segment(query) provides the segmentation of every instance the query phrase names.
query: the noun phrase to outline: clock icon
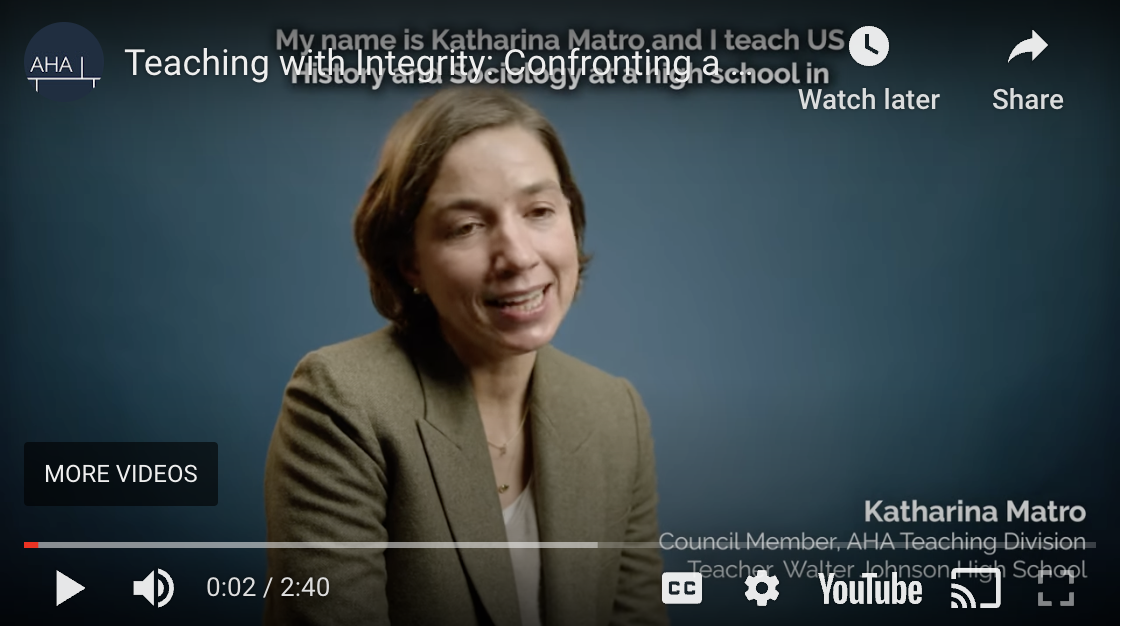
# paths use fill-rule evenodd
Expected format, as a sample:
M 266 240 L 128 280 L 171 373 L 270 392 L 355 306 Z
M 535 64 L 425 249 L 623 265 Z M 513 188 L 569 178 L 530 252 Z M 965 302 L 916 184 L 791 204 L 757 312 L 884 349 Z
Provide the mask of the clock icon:
M 849 50 L 852 57 L 859 64 L 870 67 L 880 64 L 886 57 L 889 50 L 889 40 L 883 31 L 874 26 L 863 26 L 853 32 L 849 41 Z

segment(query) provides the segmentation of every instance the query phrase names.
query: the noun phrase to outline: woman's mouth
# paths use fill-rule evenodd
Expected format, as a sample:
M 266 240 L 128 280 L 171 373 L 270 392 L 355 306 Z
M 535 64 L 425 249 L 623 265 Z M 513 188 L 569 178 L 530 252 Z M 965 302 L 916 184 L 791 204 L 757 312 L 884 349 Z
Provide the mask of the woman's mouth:
M 513 296 L 488 300 L 485 302 L 489 306 L 497 308 L 504 312 L 515 313 L 528 313 L 536 310 L 543 304 L 545 294 L 549 288 L 549 284 L 538 289 Z

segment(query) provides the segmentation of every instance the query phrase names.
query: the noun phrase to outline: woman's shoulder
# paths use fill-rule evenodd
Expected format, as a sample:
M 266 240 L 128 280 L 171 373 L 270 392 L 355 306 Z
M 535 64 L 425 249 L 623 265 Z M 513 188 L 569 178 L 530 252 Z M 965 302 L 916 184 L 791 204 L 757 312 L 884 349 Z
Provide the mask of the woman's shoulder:
M 412 369 L 407 355 L 392 331 L 392 327 L 386 327 L 379 330 L 336 343 L 321 347 L 309 353 L 303 358 L 321 361 L 337 369 L 354 371 L 371 370 L 386 368 L 398 369 L 403 366 Z
M 568 354 L 552 345 L 548 345 L 539 350 L 538 358 L 541 365 L 547 367 L 550 374 L 560 379 L 570 379 L 566 382 L 578 383 L 598 388 L 617 388 L 622 379 L 578 358 Z
M 402 405 L 412 400 L 421 401 L 419 384 L 413 363 L 390 329 L 385 328 L 371 333 L 319 348 L 306 354 L 297 365 L 288 386 L 300 386 L 322 398 L 330 398 L 342 403 L 375 409 L 384 404 Z
M 598 405 L 620 409 L 629 414 L 640 402 L 637 391 L 627 379 L 614 375 L 551 346 L 547 346 L 539 351 L 538 359 L 539 378 L 534 379 L 554 388 L 567 390 L 571 399 L 589 407 Z

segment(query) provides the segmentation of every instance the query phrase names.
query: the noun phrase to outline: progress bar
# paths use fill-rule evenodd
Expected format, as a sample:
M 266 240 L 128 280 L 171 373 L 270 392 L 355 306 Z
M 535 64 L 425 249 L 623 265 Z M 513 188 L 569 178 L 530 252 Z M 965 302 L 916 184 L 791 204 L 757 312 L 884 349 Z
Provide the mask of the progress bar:
M 306 549 L 310 548 L 329 549 L 494 549 L 526 548 L 553 549 L 596 549 L 600 548 L 720 551 L 729 549 L 710 542 L 697 545 L 679 545 L 654 542 L 410 542 L 388 541 L 384 542 L 24 542 L 24 548 L 61 549 Z M 742 548 L 787 552 L 812 552 L 821 550 L 792 546 L 775 548 L 754 544 Z M 1036 551 L 1017 542 L 999 542 L 988 547 L 996 550 L 1023 550 L 1029 552 Z M 916 548 L 905 542 L 883 542 L 876 545 L 880 548 L 890 547 L 903 550 Z M 982 550 L 976 547 L 963 547 L 943 550 L 953 552 L 977 552 Z M 832 551 L 871 549 L 867 546 L 850 547 L 838 545 Z M 1097 548 L 1096 542 L 1084 542 L 1080 541 L 1079 550 Z
M 401 548 L 424 549 L 458 549 L 469 548 L 492 549 L 526 548 L 565 549 L 594 549 L 604 547 L 621 547 L 625 545 L 600 542 L 24 542 L 24 548 L 53 549 L 279 549 L 305 549 L 309 548 L 330 549 L 384 549 Z M 643 547 L 659 547 L 653 542 L 648 544 L 637 544 Z

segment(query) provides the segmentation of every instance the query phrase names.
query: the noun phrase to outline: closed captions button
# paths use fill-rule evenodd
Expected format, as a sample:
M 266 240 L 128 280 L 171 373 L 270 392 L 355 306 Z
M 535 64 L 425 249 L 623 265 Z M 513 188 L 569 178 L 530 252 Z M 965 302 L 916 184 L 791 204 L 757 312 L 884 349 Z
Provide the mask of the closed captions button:
M 702 574 L 698 572 L 665 572 L 662 576 L 662 596 L 664 604 L 700 604 L 702 600 Z

